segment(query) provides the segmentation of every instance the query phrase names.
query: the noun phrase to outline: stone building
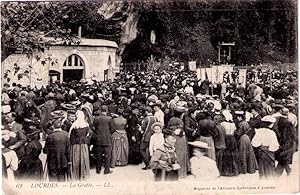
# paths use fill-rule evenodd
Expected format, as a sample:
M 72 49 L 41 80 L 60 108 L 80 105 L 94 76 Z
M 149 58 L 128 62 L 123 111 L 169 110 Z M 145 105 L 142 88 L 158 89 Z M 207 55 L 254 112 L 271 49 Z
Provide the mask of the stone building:
M 102 81 L 114 78 L 115 74 L 119 72 L 119 66 L 116 59 L 117 59 L 116 53 L 118 46 L 115 42 L 101 39 L 92 39 L 80 38 L 80 44 L 76 45 L 70 45 L 64 46 L 58 43 L 51 45 L 49 49 L 43 52 L 35 53 L 29 58 L 22 54 L 13 54 L 7 57 L 2 63 L 2 84 L 7 83 L 11 84 L 13 82 L 22 84 L 22 86 L 30 85 L 32 87 L 40 87 L 52 82 L 68 82 L 73 80 L 90 79 Z

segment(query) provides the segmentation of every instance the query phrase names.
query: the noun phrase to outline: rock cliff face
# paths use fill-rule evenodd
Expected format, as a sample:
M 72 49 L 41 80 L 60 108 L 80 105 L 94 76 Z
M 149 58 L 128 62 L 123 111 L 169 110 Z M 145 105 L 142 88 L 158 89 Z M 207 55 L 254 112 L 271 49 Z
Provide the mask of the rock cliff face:
M 139 14 L 137 10 L 135 10 L 135 6 L 122 1 L 117 1 L 113 2 L 107 2 L 103 3 L 101 7 L 98 9 L 98 13 L 103 16 L 105 20 L 110 20 L 117 21 L 118 24 L 121 28 L 121 33 L 119 41 L 119 51 L 118 49 L 119 59 L 117 61 L 118 65 L 121 61 L 121 57 L 124 51 L 127 44 L 128 44 L 136 38 L 139 32 L 137 27 L 138 25 L 139 18 Z
M 120 29 L 117 40 L 120 47 L 119 52 L 123 62 L 129 62 L 146 61 L 152 54 L 156 59 L 167 57 L 176 58 L 184 61 L 195 60 L 199 63 L 207 63 L 208 59 L 215 61 L 217 60 L 216 52 L 219 42 L 235 42 L 236 44 L 233 50 L 233 59 L 232 63 L 240 65 L 263 62 L 294 62 L 296 54 L 295 35 L 295 6 L 292 0 L 288 1 L 242 1 L 238 0 L 228 1 L 215 1 L 196 0 L 192 1 L 168 1 L 128 2 L 124 1 L 110 2 L 104 2 L 97 12 L 102 15 L 104 19 L 113 21 L 118 24 Z M 156 31 L 156 43 L 151 43 L 150 36 L 152 31 Z

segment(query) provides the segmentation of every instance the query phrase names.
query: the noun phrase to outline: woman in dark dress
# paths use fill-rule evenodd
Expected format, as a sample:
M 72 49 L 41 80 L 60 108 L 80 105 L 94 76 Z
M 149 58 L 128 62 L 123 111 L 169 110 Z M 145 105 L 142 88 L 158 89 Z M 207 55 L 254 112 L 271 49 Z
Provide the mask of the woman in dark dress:
M 112 148 L 111 165 L 112 169 L 116 166 L 124 166 L 128 164 L 128 156 L 129 150 L 127 134 L 125 129 L 127 128 L 127 121 L 128 120 L 123 117 L 123 112 L 124 112 L 123 108 L 118 108 L 117 112 L 118 116 L 117 117 L 113 119 L 113 121 L 116 127 L 116 131 L 112 134 Z
M 140 126 L 139 115 L 138 117 L 139 112 L 139 108 L 135 105 L 133 105 L 131 114 L 129 115 L 128 122 L 127 134 L 128 138 L 129 146 L 129 150 L 128 163 L 131 164 L 140 164 L 142 161 L 140 150 L 141 134 L 139 130 Z
M 180 119 L 180 115 L 182 115 L 182 112 L 174 110 L 174 117 L 171 118 L 167 125 L 168 129 L 173 130 L 176 135 L 176 142 L 175 146 L 176 150 L 176 154 L 178 158 L 178 163 L 179 161 L 180 168 L 178 171 L 178 176 L 179 178 L 183 178 L 187 176 L 187 173 L 190 169 L 189 159 L 189 155 L 187 141 L 184 130 L 183 131 L 184 125 L 184 124 L 181 118 Z
M 233 122 L 232 116 L 228 110 L 224 110 L 226 111 L 223 111 L 223 116 L 225 117 L 225 121 L 221 123 L 221 125 L 225 130 L 225 142 L 226 148 L 223 153 L 223 158 L 220 167 L 220 172 L 221 176 L 235 176 L 239 174 L 239 158 L 237 144 L 236 140 L 234 136 L 234 132 L 236 131 L 236 127 L 234 123 Z
M 72 164 L 71 167 L 72 178 L 76 180 L 80 180 L 87 179 L 90 175 L 90 170 L 89 151 L 88 144 L 90 128 L 88 123 L 85 120 L 85 116 L 83 112 L 79 110 L 76 113 L 76 118 L 77 118 L 72 125 L 69 132 L 70 136 L 71 150 L 71 160 Z
M 236 123 L 237 129 L 234 133 L 234 137 L 235 135 L 237 142 L 238 140 L 238 145 L 240 164 L 240 173 L 243 174 L 249 173 L 251 174 L 255 173 L 258 167 L 256 159 L 253 148 L 252 147 L 250 139 L 248 135 L 249 134 L 253 134 L 250 126 L 245 120 L 244 112 L 242 111 L 237 111 L 235 112 L 236 118 Z

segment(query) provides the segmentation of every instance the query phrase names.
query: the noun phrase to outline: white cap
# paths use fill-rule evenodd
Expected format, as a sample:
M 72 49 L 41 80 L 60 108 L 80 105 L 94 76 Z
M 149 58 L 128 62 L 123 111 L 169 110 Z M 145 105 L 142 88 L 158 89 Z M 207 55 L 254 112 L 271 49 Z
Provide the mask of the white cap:
M 261 121 L 275 123 L 276 122 L 276 118 L 270 115 L 266 115 L 268 116 L 264 116 L 261 120 Z
M 199 141 L 196 141 L 192 142 L 188 142 L 188 144 L 189 144 L 196 147 L 201 148 L 209 149 L 210 148 L 207 143 Z

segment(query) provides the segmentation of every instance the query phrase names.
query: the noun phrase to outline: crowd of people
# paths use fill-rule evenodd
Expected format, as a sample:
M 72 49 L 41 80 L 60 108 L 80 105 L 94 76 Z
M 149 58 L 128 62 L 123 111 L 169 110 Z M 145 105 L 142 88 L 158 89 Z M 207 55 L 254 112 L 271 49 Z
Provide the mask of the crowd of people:
M 27 87 L 20 84 L 4 85 L 1 98 L 2 108 L 2 168 L 4 177 L 11 181 L 15 178 L 41 180 L 47 178 L 51 181 L 82 180 L 89 178 L 92 165 L 96 167 L 96 173 L 100 174 L 103 166 L 105 174 L 111 174 L 114 166 L 125 166 L 129 164 L 144 164 L 143 170 L 152 170 L 156 180 L 177 180 L 186 177 L 190 174 L 205 181 L 207 179 L 215 179 L 221 176 L 236 176 L 240 174 L 253 174 L 258 170 L 260 178 L 268 178 L 282 175 L 285 169 L 288 176 L 291 172 L 290 165 L 298 144 L 297 103 L 297 78 L 294 74 L 268 79 L 253 79 L 250 72 L 246 86 L 235 82 L 229 83 L 225 77 L 223 83 L 211 83 L 207 80 L 198 80 L 195 72 L 181 71 L 175 69 L 171 72 L 162 71 L 150 72 L 121 73 L 114 81 L 100 82 L 75 81 L 67 83 L 55 82 L 39 89 Z M 44 166 L 40 158 L 42 152 L 48 156 Z

